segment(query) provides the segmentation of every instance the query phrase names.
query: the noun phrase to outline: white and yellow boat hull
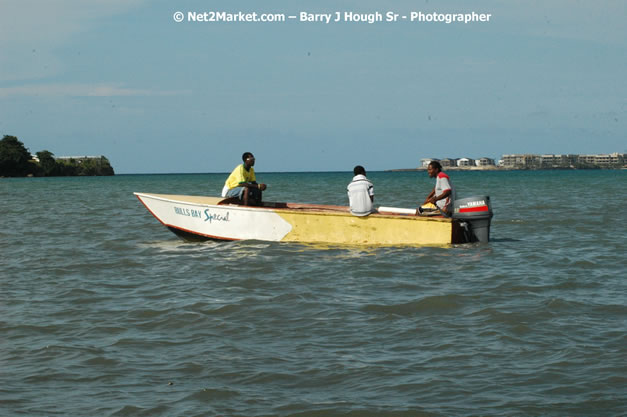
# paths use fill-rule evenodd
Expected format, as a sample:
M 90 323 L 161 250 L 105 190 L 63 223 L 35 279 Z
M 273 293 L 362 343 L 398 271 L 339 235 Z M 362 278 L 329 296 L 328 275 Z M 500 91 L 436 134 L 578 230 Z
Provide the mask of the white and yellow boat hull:
M 457 243 L 459 234 L 459 222 L 443 217 L 426 217 L 396 213 L 377 213 L 364 217 L 352 216 L 347 207 L 309 204 L 279 203 L 265 203 L 263 207 L 243 206 L 235 204 L 228 204 L 229 200 L 217 197 L 134 193 L 144 205 L 162 224 L 181 237 L 191 240 L 213 239 L 218 240 L 254 240 L 351 245 L 437 245 Z

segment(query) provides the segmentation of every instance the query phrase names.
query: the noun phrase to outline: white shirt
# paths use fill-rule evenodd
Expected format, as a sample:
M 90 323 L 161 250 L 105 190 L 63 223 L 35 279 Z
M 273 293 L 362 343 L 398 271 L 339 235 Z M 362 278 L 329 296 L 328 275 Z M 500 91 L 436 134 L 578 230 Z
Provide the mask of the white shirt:
M 356 175 L 348 185 L 347 189 L 351 213 L 356 216 L 366 216 L 373 212 L 372 198 L 374 195 L 373 184 L 363 175 Z

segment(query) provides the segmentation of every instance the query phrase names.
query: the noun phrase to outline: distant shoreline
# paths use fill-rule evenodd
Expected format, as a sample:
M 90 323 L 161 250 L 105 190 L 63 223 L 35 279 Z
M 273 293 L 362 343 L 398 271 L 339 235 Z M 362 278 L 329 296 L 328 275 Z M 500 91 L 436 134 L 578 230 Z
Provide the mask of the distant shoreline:
M 467 167 L 442 167 L 442 171 L 530 171 L 553 170 L 569 171 L 572 170 L 580 170 L 584 171 L 591 170 L 626 170 L 627 167 L 601 167 L 599 166 L 582 168 L 570 167 L 552 167 L 532 168 L 510 167 L 486 166 L 479 167 L 475 166 L 471 166 Z M 384 172 L 404 172 L 423 171 L 427 171 L 427 167 L 420 167 L 416 168 L 405 168 L 384 170 Z
M 507 171 L 576 171 L 596 171 L 619 170 L 627 170 L 627 167 L 621 167 L 617 168 L 613 167 L 577 168 L 524 168 L 502 167 L 443 167 L 443 171 L 477 171 L 482 172 Z M 229 172 L 164 172 L 156 173 L 123 173 L 115 174 L 115 176 L 141 176 L 152 175 L 156 176 L 169 175 L 223 175 L 228 176 Z M 351 171 L 262 171 L 257 174 L 304 174 L 327 173 L 346 173 Z M 401 168 L 397 169 L 373 170 L 370 172 L 426 172 L 427 168 Z M 32 176 L 14 177 L 0 176 L 0 179 L 19 178 L 61 178 L 64 176 L 40 177 Z M 95 177 L 93 176 L 77 175 L 72 177 Z

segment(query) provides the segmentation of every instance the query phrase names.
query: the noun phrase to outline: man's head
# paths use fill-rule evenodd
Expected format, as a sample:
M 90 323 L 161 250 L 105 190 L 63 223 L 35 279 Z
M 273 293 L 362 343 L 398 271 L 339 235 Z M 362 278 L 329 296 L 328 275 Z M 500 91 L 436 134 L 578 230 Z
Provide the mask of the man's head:
M 442 168 L 440 163 L 437 161 L 431 161 L 428 166 L 428 171 L 427 169 L 430 178 L 432 178 L 436 177 L 438 173 L 440 173 Z
M 353 169 L 354 175 L 362 175 L 366 176 L 366 172 L 363 166 L 357 165 L 359 166 L 355 166 L 354 171 Z
M 242 159 L 245 165 L 249 167 L 254 166 L 255 160 L 255 159 L 252 153 L 248 152 L 246 152 L 242 155 Z

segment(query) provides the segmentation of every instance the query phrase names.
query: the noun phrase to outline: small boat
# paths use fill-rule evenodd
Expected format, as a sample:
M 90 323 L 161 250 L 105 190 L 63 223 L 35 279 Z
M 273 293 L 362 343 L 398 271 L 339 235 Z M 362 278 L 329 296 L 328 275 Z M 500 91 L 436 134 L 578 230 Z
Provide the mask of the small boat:
M 237 199 L 229 199 L 218 197 L 143 193 L 135 192 L 136 196 L 152 215 L 171 231 L 183 239 L 192 241 L 215 240 L 227 241 L 240 240 L 252 240 L 349 245 L 381 245 L 385 246 L 408 245 L 441 245 L 489 240 L 489 218 L 487 225 L 487 236 L 484 229 L 474 234 L 469 219 L 449 218 L 439 215 L 420 215 L 417 210 L 388 207 L 379 207 L 378 212 L 362 217 L 352 215 L 348 207 L 331 205 L 263 202 L 261 206 L 244 206 L 237 203 Z M 492 215 L 488 197 L 482 197 L 482 204 L 477 203 L 476 198 L 469 207 L 455 209 L 463 216 Z M 485 229 L 485 221 L 481 227 Z

